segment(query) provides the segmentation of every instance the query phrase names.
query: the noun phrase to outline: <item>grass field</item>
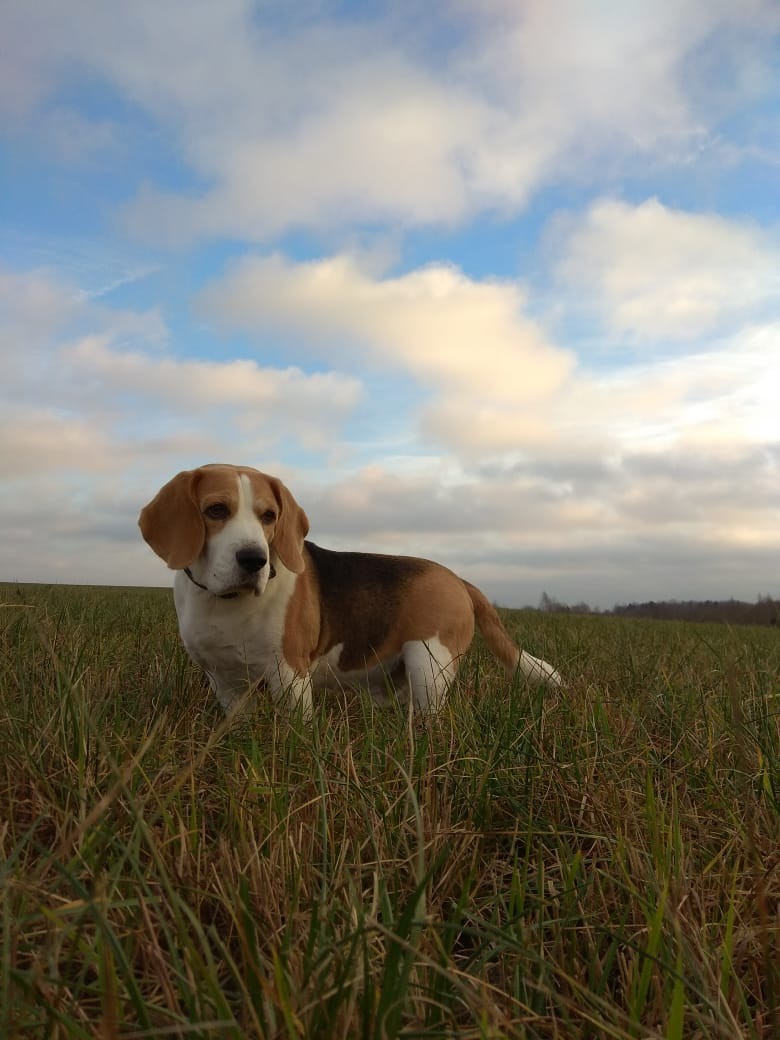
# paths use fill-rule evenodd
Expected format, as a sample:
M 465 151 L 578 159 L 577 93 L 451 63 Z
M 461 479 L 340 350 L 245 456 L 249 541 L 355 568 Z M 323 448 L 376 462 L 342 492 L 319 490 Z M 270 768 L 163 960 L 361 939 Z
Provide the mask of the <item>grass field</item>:
M 228 728 L 200 676 L 180 649 L 169 592 L 0 585 L 0 1037 L 529 1037 L 767 1038 L 780 1035 L 780 632 L 507 611 L 506 624 L 524 647 L 560 666 L 567 684 L 559 694 L 504 681 L 483 648 L 475 647 L 444 715 L 427 724 L 352 695 L 318 704 L 311 726 L 277 716 L 261 701 L 251 719 Z

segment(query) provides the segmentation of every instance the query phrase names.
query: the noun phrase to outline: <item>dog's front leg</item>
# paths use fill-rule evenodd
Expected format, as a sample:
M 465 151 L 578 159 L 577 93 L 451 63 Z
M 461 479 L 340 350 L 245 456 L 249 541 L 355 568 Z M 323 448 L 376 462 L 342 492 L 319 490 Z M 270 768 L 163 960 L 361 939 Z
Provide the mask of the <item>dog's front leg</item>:
M 309 672 L 302 674 L 296 672 L 283 661 L 279 661 L 274 674 L 267 680 L 274 703 L 290 710 L 300 710 L 304 719 L 309 720 L 312 715 L 312 683 Z
M 226 716 L 230 718 L 241 715 L 247 709 L 247 703 L 252 692 L 252 684 L 248 679 L 238 683 L 232 679 L 228 680 L 207 672 L 211 688 L 215 695 Z

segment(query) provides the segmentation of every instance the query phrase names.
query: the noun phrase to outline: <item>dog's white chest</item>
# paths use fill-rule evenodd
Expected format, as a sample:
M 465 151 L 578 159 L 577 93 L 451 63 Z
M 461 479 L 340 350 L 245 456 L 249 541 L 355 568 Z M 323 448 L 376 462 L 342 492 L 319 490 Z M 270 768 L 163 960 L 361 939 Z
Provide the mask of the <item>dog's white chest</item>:
M 259 597 L 249 594 L 232 599 L 223 599 L 201 593 L 181 571 L 174 582 L 174 597 L 182 640 L 190 656 L 208 675 L 218 690 L 246 688 L 247 684 L 267 678 L 280 667 L 284 617 L 289 596 L 281 585 Z

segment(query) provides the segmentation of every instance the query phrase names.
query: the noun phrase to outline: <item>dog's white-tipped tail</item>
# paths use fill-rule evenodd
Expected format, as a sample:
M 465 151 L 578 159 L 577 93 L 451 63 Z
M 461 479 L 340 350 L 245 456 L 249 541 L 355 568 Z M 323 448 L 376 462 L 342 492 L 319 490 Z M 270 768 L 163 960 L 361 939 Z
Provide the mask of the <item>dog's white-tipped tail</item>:
M 468 582 L 463 582 L 473 603 L 476 624 L 491 651 L 503 665 L 510 678 L 518 668 L 531 680 L 546 683 L 552 686 L 560 686 L 562 681 L 556 669 L 547 662 L 518 649 L 505 630 L 495 609 L 480 590 Z
M 540 681 L 556 687 L 561 686 L 562 680 L 558 671 L 546 661 L 533 656 L 521 650 L 518 665 L 521 671 L 529 678 L 535 681 Z

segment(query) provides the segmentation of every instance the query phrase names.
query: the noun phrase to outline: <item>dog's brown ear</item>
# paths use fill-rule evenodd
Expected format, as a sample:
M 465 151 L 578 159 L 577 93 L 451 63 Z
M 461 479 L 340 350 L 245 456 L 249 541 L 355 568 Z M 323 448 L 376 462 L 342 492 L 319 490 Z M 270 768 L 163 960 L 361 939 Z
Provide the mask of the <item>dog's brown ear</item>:
M 309 522 L 305 512 L 298 504 L 286 486 L 277 478 L 271 478 L 271 484 L 279 506 L 279 514 L 272 543 L 284 566 L 294 573 L 301 573 L 305 568 L 303 556 L 303 545 L 304 539 L 309 530 Z
M 193 563 L 201 553 L 205 539 L 205 525 L 198 506 L 195 492 L 200 470 L 181 472 L 166 484 L 149 504 L 142 509 L 138 522 L 144 539 L 171 569 L 182 569 Z

